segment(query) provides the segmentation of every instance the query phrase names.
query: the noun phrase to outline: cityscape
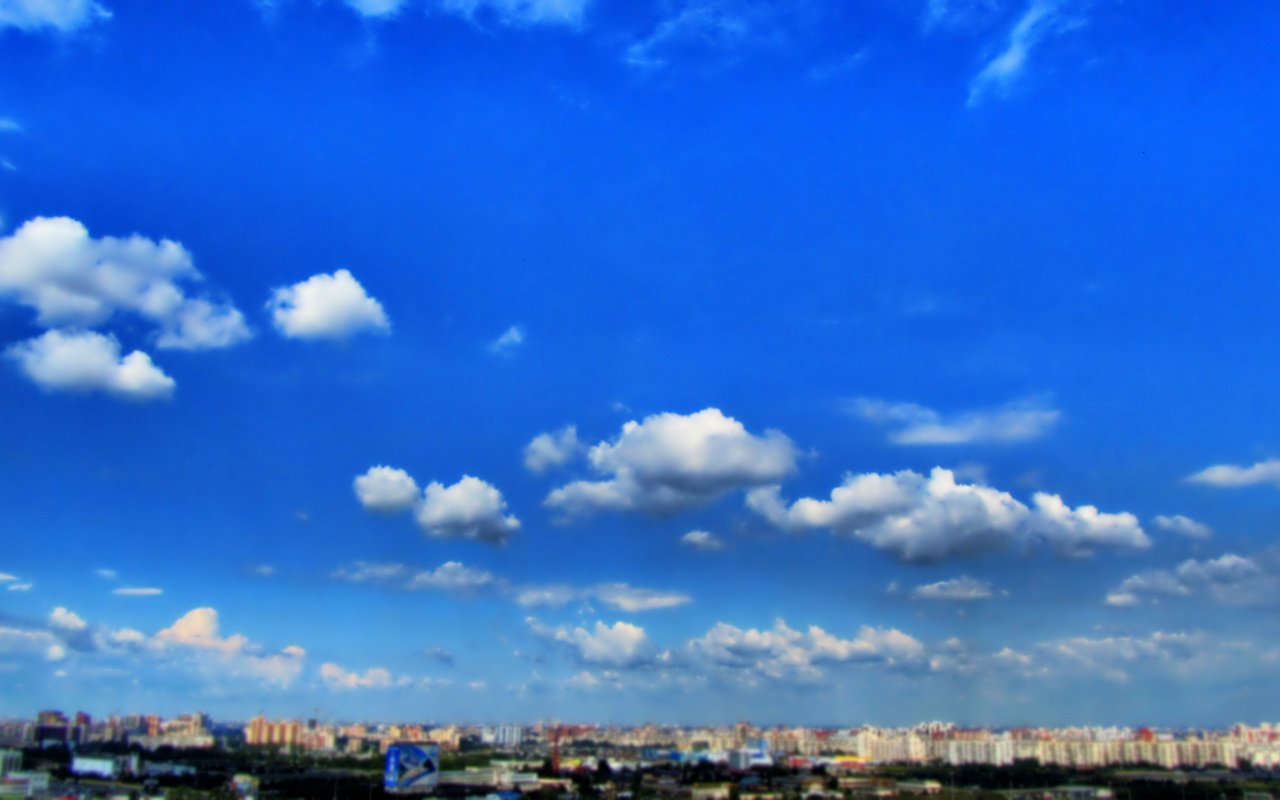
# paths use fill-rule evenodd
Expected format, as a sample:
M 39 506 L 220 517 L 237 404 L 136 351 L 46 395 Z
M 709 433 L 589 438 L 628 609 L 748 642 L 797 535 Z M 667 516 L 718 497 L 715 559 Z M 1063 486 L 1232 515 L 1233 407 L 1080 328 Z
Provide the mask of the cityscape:
M 1105 727 L 984 729 L 934 722 L 899 728 L 757 727 L 745 721 L 729 726 L 609 726 L 555 722 L 495 725 L 348 723 L 256 717 L 243 723 L 218 722 L 199 712 L 171 718 L 137 714 L 96 720 L 84 712 L 41 711 L 30 720 L 5 720 L 0 726 L 0 790 L 7 796 L 75 793 L 87 790 L 142 795 L 204 790 L 236 797 L 327 795 L 398 794 L 380 767 L 388 754 L 410 745 L 428 747 L 440 766 L 431 791 L 442 796 L 609 796 L 692 798 L 696 800 L 877 797 L 940 794 L 1013 798 L 1112 798 L 1119 783 L 1155 797 L 1172 786 L 1185 795 L 1188 784 L 1209 796 L 1265 797 L 1271 784 L 1280 782 L 1280 724 L 1236 725 L 1224 730 L 1163 730 Z M 979 782 L 957 786 L 957 776 Z M 1072 784 L 1051 785 L 1066 775 Z M 26 760 L 44 769 L 26 769 Z
M 1280 2 L 1257 0 L 0 0 L 0 797 L 76 800 L 827 800 L 934 795 L 941 800 L 1280 800 Z

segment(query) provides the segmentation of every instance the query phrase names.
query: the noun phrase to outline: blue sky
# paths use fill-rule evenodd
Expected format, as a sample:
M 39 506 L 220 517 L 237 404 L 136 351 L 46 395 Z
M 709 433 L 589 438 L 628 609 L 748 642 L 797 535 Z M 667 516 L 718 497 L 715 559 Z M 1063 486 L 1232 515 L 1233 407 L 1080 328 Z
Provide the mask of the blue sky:
M 168 5 L 114 0 L 0 0 L 0 497 L 6 535 L 0 562 L 0 713 L 178 711 L 428 720 L 719 721 L 1224 724 L 1273 712 L 1280 560 L 1273 527 L 1280 471 L 1280 424 L 1273 407 L 1277 231 L 1276 7 L 1269 4 L 966 0 L 768 3 L 751 0 L 291 0 Z

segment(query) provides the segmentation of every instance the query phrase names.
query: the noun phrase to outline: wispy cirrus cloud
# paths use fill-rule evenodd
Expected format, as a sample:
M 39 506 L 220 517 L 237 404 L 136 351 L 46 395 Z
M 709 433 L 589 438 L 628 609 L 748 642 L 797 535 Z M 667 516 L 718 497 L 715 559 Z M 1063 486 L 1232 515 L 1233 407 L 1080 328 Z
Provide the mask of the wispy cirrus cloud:
M 331 577 L 344 582 L 378 585 L 409 591 L 438 591 L 462 597 L 494 596 L 506 598 L 523 607 L 561 607 L 575 601 L 594 601 L 624 612 L 639 612 L 675 608 L 692 603 L 692 597 L 682 592 L 637 587 L 625 582 L 605 582 L 583 587 L 560 584 L 538 585 L 519 585 L 488 570 L 471 567 L 457 561 L 449 561 L 433 569 L 415 569 L 400 563 L 358 561 L 333 571 Z
M 970 82 L 968 105 L 974 107 L 991 97 L 1003 95 L 1024 76 L 1033 51 L 1046 40 L 1080 27 L 1084 24 L 1083 17 L 1069 9 L 1067 0 L 1031 0 L 1009 31 L 1002 48 L 990 58 Z
M 106 7 L 93 0 L 6 0 L 0 4 L 0 29 L 13 28 L 26 32 L 50 31 L 64 34 L 77 31 L 110 19 L 112 14 Z
M 888 430 L 890 442 L 901 445 L 952 445 L 994 443 L 1008 444 L 1034 440 L 1047 434 L 1060 420 L 1061 412 L 1052 405 L 1047 397 L 1039 396 L 1012 402 L 999 407 L 946 414 L 916 403 L 887 401 L 874 398 L 857 398 L 849 403 L 849 410 L 858 417 Z
M 995 592 L 990 582 L 976 579 L 968 576 L 961 576 L 957 578 L 944 580 L 916 587 L 911 593 L 912 599 L 967 602 L 988 599 L 994 596 Z

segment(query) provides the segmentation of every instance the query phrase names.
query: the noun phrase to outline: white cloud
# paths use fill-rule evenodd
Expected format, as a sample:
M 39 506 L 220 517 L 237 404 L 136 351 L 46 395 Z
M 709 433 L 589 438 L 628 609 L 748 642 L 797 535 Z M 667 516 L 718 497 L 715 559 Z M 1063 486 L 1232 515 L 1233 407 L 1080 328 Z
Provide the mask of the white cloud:
M 382 667 L 370 667 L 362 673 L 348 671 L 335 663 L 329 662 L 322 665 L 320 669 L 320 675 L 325 684 L 330 688 L 336 690 L 375 689 L 384 689 L 393 686 L 394 681 L 390 672 Z
M 71 32 L 111 18 L 111 12 L 93 0 L 0 0 L 0 28 L 12 27 L 28 32 L 44 30 L 52 30 L 64 33 Z
M 502 544 L 521 527 L 519 520 L 513 515 L 505 515 L 506 503 L 498 489 L 478 478 L 464 476 L 459 482 L 447 487 L 438 482 L 429 483 L 417 512 L 417 520 L 427 534 L 434 537 L 474 539 L 494 544 Z
M 7 585 L 6 590 L 12 592 L 25 592 L 29 591 L 33 588 L 34 584 L 30 582 L 18 582 L 14 583 Z
M 626 423 L 617 439 L 592 446 L 587 457 L 593 469 L 607 478 L 599 481 L 576 481 L 551 491 L 545 504 L 572 515 L 604 510 L 672 513 L 708 503 L 729 491 L 779 480 L 794 470 L 797 451 L 791 440 L 779 431 L 766 431 L 762 437 L 749 433 L 741 423 L 712 407 L 690 415 L 665 413 Z
M 987 62 L 970 83 L 968 106 L 975 106 L 990 95 L 1005 93 L 1023 74 L 1032 51 L 1040 43 L 1048 37 L 1063 33 L 1080 26 L 1081 21 L 1062 12 L 1063 0 L 1031 0 L 1026 9 L 1011 29 L 1004 48 Z
M 0 573 L 0 583 L 5 583 L 12 582 L 18 580 L 17 576 L 11 574 L 5 573 Z
M 156 345 L 161 348 L 193 350 L 229 347 L 249 338 L 251 334 L 240 311 L 229 303 L 188 296 L 182 284 L 193 284 L 203 280 L 187 250 L 172 240 L 153 241 L 140 236 L 92 238 L 83 225 L 74 219 L 37 217 L 23 224 L 16 232 L 0 240 L 0 296 L 35 309 L 38 323 L 44 327 L 92 328 L 104 324 L 118 313 L 131 313 L 158 326 Z
M 112 595 L 125 596 L 158 596 L 163 594 L 163 589 L 154 587 L 120 587 L 112 591 Z
M 564 626 L 549 628 L 530 616 L 526 622 L 533 632 L 540 637 L 569 649 L 580 663 L 625 668 L 638 666 L 653 660 L 652 645 L 643 628 L 621 621 L 610 626 L 598 620 L 591 628 L 580 627 L 570 628 Z
M 492 573 L 468 567 L 458 561 L 449 561 L 431 571 L 420 571 L 410 579 L 405 587 L 411 590 L 422 589 L 438 590 L 458 594 L 470 594 L 494 587 L 501 583 Z
M 1257 558 L 1250 558 L 1228 553 L 1216 558 L 1203 560 L 1191 559 L 1185 561 L 1172 570 L 1149 570 L 1129 577 L 1106 595 L 1106 604 L 1117 607 L 1131 607 L 1158 600 L 1163 597 L 1187 597 L 1203 593 L 1222 604 L 1237 606 L 1256 606 L 1280 601 L 1280 565 L 1276 565 L 1273 553 Z
M 503 332 L 499 337 L 489 344 L 488 350 L 497 355 L 510 355 L 524 343 L 525 335 L 522 326 L 514 325 Z
M 92 332 L 66 332 L 51 330 L 38 337 L 10 346 L 4 354 L 16 363 L 27 377 L 47 391 L 92 392 L 99 391 L 130 400 L 166 399 L 172 396 L 176 382 L 155 365 L 146 353 L 135 351 L 122 358 L 119 343 L 114 337 Z
M 50 661 L 61 661 L 66 659 L 67 655 L 67 650 L 63 645 L 57 644 L 51 644 L 46 651 L 46 659 Z
M 1043 436 L 1057 423 L 1061 415 L 1058 410 L 1049 406 L 1045 398 L 1033 398 L 1007 404 L 999 408 L 970 411 L 945 416 L 934 410 L 914 403 L 895 403 L 869 398 L 858 398 L 849 405 L 852 412 L 865 420 L 890 429 L 889 440 L 898 445 L 948 445 L 990 443 L 1012 443 L 1032 440 Z
M 1180 535 L 1197 539 L 1206 539 L 1212 537 L 1212 529 L 1203 524 L 1183 515 L 1157 515 L 1152 522 L 1159 528 Z
M 584 449 L 578 437 L 575 425 L 568 425 L 557 431 L 539 434 L 524 447 L 524 465 L 531 473 L 540 474 L 552 468 L 562 466 L 572 460 Z
M 96 576 L 107 580 L 115 580 L 118 576 L 117 570 L 106 568 L 99 568 L 94 571 Z
M 190 610 L 171 626 L 157 633 L 156 638 L 161 641 L 190 647 L 230 653 L 240 652 L 245 650 L 250 642 L 243 635 L 237 634 L 224 638 L 220 636 L 218 612 L 209 606 Z
M 380 303 L 368 295 L 362 285 L 344 268 L 332 274 L 318 274 L 294 285 L 275 289 L 267 305 L 277 329 L 287 337 L 305 339 L 341 339 L 363 332 L 385 333 L 390 330 L 390 323 Z
M 853 639 L 841 639 L 814 625 L 802 632 L 789 627 L 784 620 L 778 619 L 770 630 L 744 629 L 722 622 L 717 624 L 702 637 L 690 641 L 687 647 L 695 658 L 720 667 L 741 670 L 773 679 L 792 679 L 813 680 L 823 676 L 821 665 L 833 663 L 882 663 L 889 666 L 918 668 L 926 665 L 926 649 L 921 642 L 899 630 L 862 626 Z
M 539 607 L 558 607 L 566 605 L 581 596 L 579 591 L 573 587 L 562 585 L 551 585 L 553 586 L 530 587 L 522 587 L 515 592 L 515 600 L 519 606 L 528 608 Z
M 1269 459 L 1247 467 L 1232 465 L 1217 465 L 1209 467 L 1188 477 L 1186 481 L 1215 487 L 1230 488 L 1259 485 L 1268 485 L 1280 487 L 1280 459 Z
M 624 53 L 624 62 L 638 69 L 653 70 L 663 68 L 680 57 L 699 56 L 709 53 L 716 56 L 732 58 L 743 50 L 782 45 L 801 30 L 817 23 L 821 5 L 811 3 L 777 3 L 766 0 L 685 0 L 671 5 L 672 11 L 658 22 L 647 35 L 631 43 Z
M 618 610 L 631 613 L 678 607 L 692 602 L 692 598 L 686 594 L 678 592 L 669 592 L 633 587 L 625 583 L 610 583 L 597 585 L 588 590 L 588 594 L 603 603 Z
M 356 561 L 352 566 L 340 568 L 333 573 L 333 577 L 345 581 L 355 583 L 382 583 L 396 580 L 407 575 L 408 568 L 404 565 L 399 563 L 380 563 L 361 561 Z
M 374 466 L 354 479 L 354 490 L 360 502 L 366 509 L 382 512 L 408 511 L 417 504 L 419 496 L 419 488 L 415 480 L 405 471 L 387 466 Z
M 267 564 L 255 564 L 248 568 L 250 572 L 261 577 L 269 577 L 274 576 L 277 570 L 274 566 Z
M 927 562 L 1005 549 L 1015 545 L 1046 544 L 1063 556 L 1084 556 L 1097 547 L 1144 548 L 1151 544 L 1135 517 L 1129 513 L 1107 514 L 1091 506 L 1069 507 L 1055 494 L 1035 493 L 1031 509 L 1004 491 L 981 485 L 958 483 L 952 470 L 935 467 L 927 478 L 909 469 L 893 474 L 847 475 L 843 484 L 832 491 L 829 501 L 804 497 L 787 507 L 777 486 L 757 489 L 748 494 L 746 505 L 780 528 L 794 531 L 818 527 L 858 538 L 907 562 Z
M 440 7 L 445 10 L 473 20 L 487 14 L 494 16 L 504 24 L 516 26 L 543 25 L 558 25 L 575 28 L 583 23 L 585 12 L 592 0 L 439 0 Z
M 987 599 L 993 596 L 993 589 L 989 582 L 975 579 L 967 576 L 955 578 L 919 586 L 912 591 L 911 596 L 917 599 L 930 600 L 969 601 Z
M 681 544 L 689 548 L 704 551 L 717 551 L 724 548 L 724 541 L 711 532 L 703 530 L 693 530 L 681 536 Z
M 59 606 L 54 609 L 50 616 L 49 621 L 53 627 L 71 631 L 80 631 L 84 630 L 88 627 L 86 621 L 75 613 L 63 607 Z
M 345 0 L 346 4 L 360 15 L 367 18 L 389 18 L 398 14 L 407 4 L 407 0 Z

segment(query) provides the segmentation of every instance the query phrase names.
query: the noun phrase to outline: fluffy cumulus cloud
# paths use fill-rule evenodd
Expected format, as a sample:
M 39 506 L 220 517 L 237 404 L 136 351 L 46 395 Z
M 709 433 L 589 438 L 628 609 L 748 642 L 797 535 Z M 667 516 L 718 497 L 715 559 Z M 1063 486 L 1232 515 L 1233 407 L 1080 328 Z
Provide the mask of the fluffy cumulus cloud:
M 695 661 L 705 662 L 717 667 L 744 672 L 749 679 L 758 676 L 774 679 L 816 680 L 824 675 L 823 665 L 842 663 L 877 663 L 905 669 L 928 669 L 928 661 L 926 647 L 915 638 L 896 629 L 862 626 L 854 638 L 842 639 L 817 626 L 801 631 L 789 627 L 784 620 L 778 619 L 771 630 L 744 629 L 725 623 L 718 623 L 703 636 L 688 642 L 687 649 Z
M 63 607 L 56 607 L 51 614 L 49 619 L 50 625 L 56 628 L 73 631 L 80 631 L 84 630 L 88 627 L 88 623 L 76 613 Z
M 530 617 L 525 621 L 535 635 L 549 642 L 566 649 L 582 664 L 623 668 L 633 668 L 652 662 L 655 657 L 654 648 L 644 629 L 626 622 L 618 621 L 611 625 L 598 621 L 592 627 L 547 627 L 535 618 Z
M 1010 30 L 1000 50 L 986 62 L 970 83 L 968 102 L 971 108 L 989 97 L 1005 94 L 1025 73 L 1032 51 L 1047 39 L 1067 32 L 1080 26 L 1083 20 L 1066 12 L 1064 0 L 1031 0 Z
M 93 0 L 0 0 L 0 29 L 10 27 L 29 32 L 46 30 L 67 33 L 81 29 L 111 17 L 111 11 Z
M 1261 485 L 1280 487 L 1280 459 L 1270 459 L 1247 466 L 1242 466 L 1225 464 L 1212 466 L 1186 477 L 1188 482 L 1220 488 L 1232 488 Z
M 964 412 L 947 416 L 927 407 L 912 403 L 896 403 L 870 398 L 857 398 L 850 405 L 851 412 L 872 423 L 886 428 L 893 443 L 903 445 L 952 445 L 986 443 L 1013 443 L 1037 439 L 1049 431 L 1062 415 L 1043 398 L 1034 398 L 1008 404 L 999 408 Z
M 1255 606 L 1280 602 L 1280 563 L 1273 551 L 1254 558 L 1249 558 L 1230 553 L 1211 559 L 1188 559 L 1172 570 L 1149 570 L 1133 575 L 1107 593 L 1106 604 L 1116 607 L 1130 607 L 1158 602 L 1162 599 L 1205 595 L 1220 603 L 1236 606 Z
M 299 676 L 305 663 L 306 651 L 293 644 L 273 653 L 242 635 L 222 636 L 217 611 L 211 608 L 195 608 L 152 636 L 131 628 L 113 628 L 89 622 L 73 611 L 59 605 L 50 615 L 46 626 L 39 628 L 0 627 L 0 654 L 23 655 L 42 659 L 83 663 L 92 667 L 113 668 L 126 658 L 133 668 L 162 664 L 167 668 L 181 669 L 193 676 L 223 685 L 228 680 L 249 680 L 264 686 L 287 687 Z
M 121 357 L 120 343 L 114 337 L 90 331 L 74 332 L 51 330 L 38 337 L 11 346 L 4 352 L 29 379 L 46 391 L 83 393 L 100 392 L 128 400 L 145 401 L 171 398 L 177 383 L 159 368 L 146 353 L 135 351 Z
M 520 522 L 515 516 L 506 514 L 506 503 L 500 491 L 483 480 L 465 475 L 460 481 L 448 487 L 436 481 L 428 485 L 416 514 L 417 521 L 426 533 L 431 537 L 472 539 L 494 544 L 502 544 L 520 528 Z
M 506 513 L 506 502 L 499 489 L 478 478 L 464 475 L 456 484 L 446 486 L 439 482 L 431 482 L 419 496 L 417 482 L 406 471 L 386 466 L 375 466 L 356 478 L 353 483 L 357 498 L 366 509 L 381 512 L 412 511 L 423 531 L 431 537 L 472 539 L 498 545 L 504 544 L 520 527 L 519 518 Z
M 1030 508 L 1008 493 L 984 485 L 959 483 L 952 471 L 936 467 L 927 477 L 910 470 L 889 474 L 870 473 L 850 476 L 825 500 L 803 498 L 787 506 L 778 487 L 763 487 L 748 493 L 747 506 L 778 527 L 794 531 L 818 527 L 860 539 L 907 562 L 933 562 L 952 557 L 969 556 L 1042 542 L 1064 556 L 1086 556 L 1098 547 L 1145 548 L 1151 543 L 1135 517 L 1127 513 L 1104 513 L 1092 506 L 1068 507 L 1056 494 L 1036 493 Z
M 360 503 L 367 509 L 379 512 L 394 512 L 411 510 L 419 501 L 419 488 L 415 480 L 404 470 L 385 466 L 374 466 L 354 479 L 354 489 Z
M 671 513 L 703 505 L 733 490 L 777 481 L 794 471 L 797 454 L 794 444 L 782 432 L 770 430 L 761 435 L 750 434 L 740 422 L 712 407 L 689 415 L 665 413 L 626 423 L 616 440 L 602 442 L 589 449 L 588 460 L 593 470 L 606 477 L 600 480 L 577 480 L 551 491 L 545 505 L 573 516 L 601 510 Z
M 390 322 L 380 303 L 366 293 L 365 289 L 347 269 L 340 269 L 332 274 L 318 274 L 294 285 L 274 289 L 267 306 L 276 327 L 285 337 L 303 339 L 340 339 L 364 332 L 385 333 L 390 330 Z
M 994 592 L 989 582 L 976 579 L 966 576 L 955 578 L 918 586 L 911 593 L 911 597 L 922 600 L 967 601 L 987 599 L 993 596 Z
M 1159 529 L 1194 539 L 1206 539 L 1212 537 L 1212 529 L 1206 525 L 1183 515 L 1158 515 L 1153 520 L 1154 525 Z
M 571 424 L 556 431 L 540 434 L 530 441 L 523 450 L 524 466 L 531 472 L 539 474 L 568 463 L 584 449 L 578 437 L 576 427 Z
M 194 266 L 191 254 L 179 243 L 169 240 L 154 241 L 141 236 L 93 238 L 82 224 L 72 218 L 37 218 L 25 223 L 12 234 L 0 240 L 0 297 L 33 309 L 40 326 L 84 329 L 100 326 L 118 314 L 131 314 L 157 326 L 156 345 L 161 348 L 193 350 L 229 347 L 251 336 L 241 312 L 225 301 L 187 294 L 203 278 Z
M 709 531 L 701 530 L 693 530 L 681 536 L 681 544 L 688 548 L 707 552 L 720 550 L 724 548 L 724 543 L 722 539 Z

